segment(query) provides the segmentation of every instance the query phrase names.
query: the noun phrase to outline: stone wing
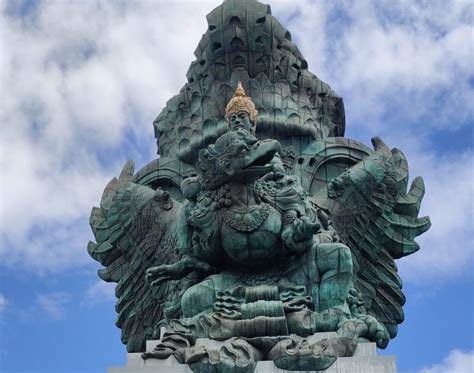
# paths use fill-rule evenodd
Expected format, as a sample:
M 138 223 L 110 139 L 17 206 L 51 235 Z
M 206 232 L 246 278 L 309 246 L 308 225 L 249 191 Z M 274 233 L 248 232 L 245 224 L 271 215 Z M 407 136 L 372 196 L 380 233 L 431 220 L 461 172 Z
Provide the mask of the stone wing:
M 419 249 L 418 244 L 414 241 L 415 237 L 429 229 L 430 221 L 428 217 L 417 217 L 424 192 L 424 184 L 421 177 L 415 177 L 407 193 L 408 173 L 408 164 L 403 154 L 397 149 L 390 150 L 379 138 L 373 138 L 374 151 L 330 181 L 328 185 L 328 198 L 325 204 L 330 213 L 333 224 L 343 242 L 351 248 L 353 254 L 354 272 L 356 288 L 361 294 L 367 311 L 385 325 L 391 337 L 395 337 L 398 325 L 404 320 L 403 307 L 406 298 L 402 292 L 402 281 L 398 274 L 395 259 L 411 254 Z
M 165 308 L 174 312 L 172 316 L 179 317 L 179 283 L 166 282 L 153 290 L 153 294 L 145 278 L 146 269 L 154 265 L 167 264 L 179 260 L 174 223 L 179 203 L 172 199 L 168 193 L 133 182 L 134 165 L 130 160 L 124 167 L 119 178 L 113 178 L 105 188 L 99 208 L 95 207 L 91 211 L 90 222 L 97 243 L 89 242 L 88 253 L 105 267 L 97 272 L 104 281 L 117 283 L 115 293 L 117 298 L 116 309 L 118 315 L 116 324 L 121 330 L 122 341 L 130 352 L 144 351 L 146 339 L 154 339 L 154 334 L 164 319 Z

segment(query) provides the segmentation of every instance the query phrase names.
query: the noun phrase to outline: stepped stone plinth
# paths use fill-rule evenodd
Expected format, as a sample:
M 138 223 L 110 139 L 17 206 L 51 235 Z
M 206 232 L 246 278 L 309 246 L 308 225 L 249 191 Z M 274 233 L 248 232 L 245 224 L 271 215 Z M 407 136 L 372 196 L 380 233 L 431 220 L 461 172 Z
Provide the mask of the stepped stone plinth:
M 353 357 L 339 357 L 331 367 L 325 370 L 316 372 L 323 373 L 397 373 L 395 357 L 391 356 L 377 356 L 376 343 L 359 343 Z M 184 364 L 179 364 L 173 356 L 163 360 L 155 359 L 142 359 L 141 353 L 129 353 L 126 367 L 119 367 L 109 368 L 108 373 L 191 373 L 193 372 L 189 366 Z M 256 366 L 255 373 L 276 373 L 291 372 L 279 368 L 275 366 L 273 361 L 259 361 Z M 226 343 L 222 341 L 217 341 L 205 338 L 197 338 L 196 345 L 217 350 Z M 307 338 L 309 342 L 313 343 L 328 338 L 334 337 L 337 333 L 317 333 Z M 158 340 L 147 341 L 147 352 L 151 352 L 160 341 Z M 298 371 L 290 371 L 293 373 L 298 373 Z

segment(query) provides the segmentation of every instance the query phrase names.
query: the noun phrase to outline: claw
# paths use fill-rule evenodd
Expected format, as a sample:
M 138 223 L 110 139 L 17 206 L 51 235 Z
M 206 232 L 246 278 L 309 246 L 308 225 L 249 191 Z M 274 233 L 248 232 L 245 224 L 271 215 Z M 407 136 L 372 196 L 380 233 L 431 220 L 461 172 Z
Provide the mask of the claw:
M 172 278 L 168 273 L 168 266 L 166 265 L 160 265 L 162 266 L 152 267 L 147 269 L 146 272 L 146 280 L 151 288 L 155 287 L 163 283 L 164 282 L 171 280 Z
M 146 272 L 146 279 L 150 284 L 150 286 L 153 286 L 170 278 L 170 277 L 171 276 L 167 275 L 168 270 L 166 265 L 160 265 L 162 266 L 152 267 L 147 269 Z

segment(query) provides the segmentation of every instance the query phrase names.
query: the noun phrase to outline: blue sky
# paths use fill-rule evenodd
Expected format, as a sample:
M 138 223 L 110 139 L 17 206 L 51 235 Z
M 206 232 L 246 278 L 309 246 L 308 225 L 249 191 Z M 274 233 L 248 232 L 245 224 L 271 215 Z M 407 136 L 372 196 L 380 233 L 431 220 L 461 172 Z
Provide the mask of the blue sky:
M 164 105 L 186 82 L 185 74 L 202 33 L 207 29 L 205 17 L 221 1 L 109 1 L 0 1 L 0 121 L 0 213 L 1 231 L 0 254 L 0 372 L 104 372 L 107 367 L 125 365 L 125 351 L 114 323 L 115 316 L 113 288 L 97 279 L 98 265 L 87 255 L 86 246 L 92 235 L 87 224 L 91 206 L 97 205 L 106 182 L 118 173 L 127 159 L 135 159 L 139 168 L 157 156 L 152 122 Z M 400 327 L 398 336 L 382 354 L 396 355 L 399 372 L 469 372 L 474 369 L 473 186 L 473 121 L 474 57 L 473 20 L 474 6 L 471 1 L 308 1 L 269 1 L 275 16 L 290 30 L 313 72 L 345 99 L 347 137 L 369 144 L 372 136 L 379 135 L 389 146 L 401 148 L 409 160 L 411 177 L 423 176 L 427 189 L 421 213 L 430 216 L 434 226 L 418 240 L 422 250 L 398 262 L 407 297 L 406 320 Z

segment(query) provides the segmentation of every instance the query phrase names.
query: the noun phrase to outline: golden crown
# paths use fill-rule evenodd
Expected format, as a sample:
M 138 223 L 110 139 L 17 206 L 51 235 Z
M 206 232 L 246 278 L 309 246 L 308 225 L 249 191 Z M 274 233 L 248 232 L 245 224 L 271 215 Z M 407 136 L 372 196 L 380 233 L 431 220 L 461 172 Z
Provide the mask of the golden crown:
M 240 81 L 239 80 L 234 97 L 229 101 L 226 107 L 225 112 L 225 119 L 228 120 L 232 114 L 241 111 L 248 113 L 251 121 L 255 126 L 256 122 L 257 111 L 253 102 L 251 98 L 246 95 L 244 90 Z

